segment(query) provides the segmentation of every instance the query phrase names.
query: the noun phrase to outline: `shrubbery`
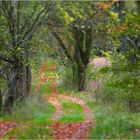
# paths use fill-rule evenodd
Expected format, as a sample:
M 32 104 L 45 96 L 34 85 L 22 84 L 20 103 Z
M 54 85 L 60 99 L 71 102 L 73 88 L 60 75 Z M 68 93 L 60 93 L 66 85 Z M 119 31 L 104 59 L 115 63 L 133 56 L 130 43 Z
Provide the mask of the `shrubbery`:
M 135 112 L 140 111 L 140 86 L 139 68 L 140 70 L 138 63 L 133 64 L 128 62 L 126 63 L 120 62 L 116 64 L 112 64 L 112 67 L 108 68 L 102 68 L 98 73 L 102 79 L 103 84 L 101 89 L 98 91 L 97 95 L 98 99 L 102 99 L 102 101 L 108 104 L 113 103 L 116 110 L 128 110 L 132 112 Z

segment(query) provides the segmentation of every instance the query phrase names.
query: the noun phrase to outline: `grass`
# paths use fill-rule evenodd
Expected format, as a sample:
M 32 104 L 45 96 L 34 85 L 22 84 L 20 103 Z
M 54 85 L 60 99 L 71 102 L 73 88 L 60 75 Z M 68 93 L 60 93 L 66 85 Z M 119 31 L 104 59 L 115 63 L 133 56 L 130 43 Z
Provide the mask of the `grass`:
M 72 122 L 80 122 L 84 121 L 84 111 L 82 107 L 81 106 L 81 105 L 74 103 L 70 101 L 64 101 L 62 102 L 64 113 L 62 117 L 60 119 L 61 122 L 69 122 L 67 123 Z
M 111 106 L 100 102 L 100 103 L 93 101 L 87 99 L 88 106 L 93 110 L 95 118 L 96 125 L 95 126 L 92 130 L 90 135 L 91 139 L 139 139 L 140 137 L 140 117 L 139 119 L 140 113 L 133 113 L 125 111 L 126 112 L 115 110 Z
M 30 139 L 28 138 L 33 139 L 50 139 L 51 137 L 51 130 L 48 128 L 36 126 L 34 126 L 32 127 L 28 129 L 27 128 L 27 132 L 26 130 L 24 134 L 22 133 L 21 132 L 20 139 Z
M 95 120 L 95 125 L 91 131 L 90 134 L 90 139 L 140 139 L 140 113 L 133 113 L 128 111 L 125 106 L 122 106 L 116 102 L 110 102 L 110 101 L 105 104 L 104 105 L 104 101 L 100 102 L 97 102 L 95 98 L 95 93 L 88 91 L 90 92 L 84 92 L 80 93 L 75 91 L 71 91 L 67 89 L 64 88 L 66 87 L 60 87 L 61 92 L 66 95 L 71 95 L 76 96 L 84 100 L 93 111 L 94 112 Z M 119 85 L 120 84 L 116 83 L 118 85 L 112 85 L 112 90 L 113 94 L 115 92 L 117 96 L 118 94 L 116 93 L 123 93 L 120 95 L 124 95 L 124 92 L 123 90 L 122 92 L 122 86 L 125 86 L 126 88 L 124 89 L 130 89 L 128 88 L 127 88 L 127 84 L 124 84 L 128 82 L 128 80 L 127 79 L 124 83 L 124 81 Z M 112 75 L 107 74 L 97 73 L 97 77 L 100 79 L 104 79 L 107 82 L 109 82 L 109 80 L 113 79 Z M 63 118 L 62 119 L 67 122 L 71 121 L 74 117 L 69 117 L 67 116 Z M 111 84 L 115 84 L 113 83 L 116 82 L 116 78 L 112 81 L 110 81 Z M 119 77 L 123 78 L 124 74 L 123 72 L 123 76 L 119 76 L 122 74 L 120 73 L 118 73 Z M 100 93 L 105 94 L 105 92 L 101 90 Z M 125 104 L 124 100 L 123 99 L 123 104 Z M 107 90 L 108 90 L 105 86 L 104 88 Z M 131 77 L 131 75 L 127 75 L 130 76 L 127 78 Z M 129 92 L 125 92 L 127 95 L 128 93 Z M 115 91 L 114 89 L 116 88 L 117 90 Z M 134 91 L 138 88 L 134 88 L 136 89 L 132 91 Z M 134 85 L 137 86 L 137 83 Z M 111 91 L 111 88 L 108 89 Z
M 139 119 L 140 113 L 136 113 L 124 112 L 118 110 L 114 110 L 114 108 L 112 108 L 112 106 L 102 103 L 98 103 L 94 98 L 94 94 L 92 93 L 84 93 L 86 92 L 81 93 L 75 92 L 71 92 L 71 95 L 76 96 L 77 96 L 85 101 L 87 104 L 92 110 L 94 114 L 95 118 L 94 117 L 95 123 L 95 128 L 94 126 L 90 133 L 90 139 L 140 139 L 140 117 Z M 71 117 L 72 113 L 70 116 L 67 116 L 62 118 L 64 122 L 73 122 L 77 119 L 73 117 Z M 66 103 L 66 105 L 64 105 L 66 108 L 66 112 L 70 112 L 70 108 L 74 108 L 70 104 Z
M 15 137 L 17 138 L 15 139 L 50 139 L 51 137 L 51 129 L 46 125 L 47 126 L 43 126 L 31 123 L 26 123 L 24 124 L 20 124 L 16 129 L 12 130 L 9 134 L 4 137 L 4 138 L 8 139 L 14 136 Z
M 100 104 L 100 105 L 96 102 L 88 102 L 89 107 L 94 111 L 94 112 L 96 123 L 95 127 L 92 130 L 90 135 L 91 139 L 139 139 L 140 137 L 140 119 L 139 117 L 140 113 L 135 113 L 135 114 L 128 112 L 116 112 L 112 110 L 110 110 L 111 107 L 106 106 L 108 105 Z
M 34 79 L 31 92 L 32 92 L 25 102 L 19 105 L 18 102 L 16 105 L 15 103 L 15 108 L 13 114 L 13 116 L 6 116 L 1 119 L 1 120 L 10 121 L 14 121 L 18 123 L 18 127 L 5 136 L 6 139 L 8 139 L 13 136 L 14 136 L 18 139 L 50 139 L 51 137 L 51 128 L 49 127 L 54 121 L 51 120 L 52 115 L 53 115 L 56 110 L 54 106 L 48 103 L 47 100 L 43 99 L 42 96 L 46 96 L 51 94 L 51 89 L 49 84 L 47 83 L 43 84 L 40 89 L 39 93 L 36 94 L 36 86 L 38 82 L 37 79 L 39 77 L 35 77 L 36 73 L 34 71 L 33 75 Z
M 46 95 L 51 95 L 51 86 L 48 84 L 43 84 L 42 86 L 41 84 L 40 92 L 41 94 Z
M 52 116 L 56 110 L 54 106 L 53 105 L 48 103 L 44 98 L 43 100 L 42 95 L 33 93 L 33 94 L 30 95 L 25 102 L 19 105 L 20 104 L 15 104 L 15 108 L 12 116 L 5 116 L 1 119 L 4 121 L 13 121 L 18 123 L 18 127 L 5 136 L 6 139 L 8 139 L 13 136 L 14 136 L 18 139 L 50 139 L 51 137 L 51 130 L 49 127 L 53 122 L 51 119 Z
M 5 138 L 9 138 L 14 135 L 16 138 L 21 139 L 50 139 L 51 135 L 51 128 L 50 130 L 49 125 L 53 123 L 53 122 L 50 118 L 53 114 L 55 112 L 55 108 L 50 104 L 47 104 L 46 109 L 42 110 L 39 110 L 37 106 L 35 109 L 31 109 L 30 112 L 24 111 L 25 112 L 21 114 L 21 112 L 24 110 L 17 112 L 19 111 L 14 111 L 17 113 L 11 118 L 5 118 L 5 120 L 14 121 L 18 122 L 19 126 L 14 130 L 9 133 Z

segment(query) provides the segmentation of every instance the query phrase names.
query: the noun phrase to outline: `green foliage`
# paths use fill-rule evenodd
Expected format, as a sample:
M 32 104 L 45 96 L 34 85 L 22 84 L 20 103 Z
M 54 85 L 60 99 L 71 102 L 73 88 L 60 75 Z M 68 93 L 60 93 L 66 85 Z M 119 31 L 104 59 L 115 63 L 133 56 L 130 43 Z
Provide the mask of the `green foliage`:
M 139 42 L 140 19 L 134 3 L 130 9 L 126 8 L 122 13 L 125 13 L 125 21 L 122 23 L 119 16 L 120 12 L 115 12 L 115 6 L 106 11 L 97 8 L 104 2 L 87 1 L 84 0 L 75 2 L 69 1 L 51 2 L 53 3 L 52 7 L 48 6 L 48 11 L 52 11 L 45 16 L 45 13 L 40 14 L 38 22 L 32 23 L 36 20 L 39 11 L 43 10 L 44 6 L 47 2 L 32 1 L 30 2 L 21 1 L 21 8 L 16 5 L 14 11 L 16 16 L 10 15 L 13 17 L 15 24 L 4 14 L 2 5 L 0 5 L 0 33 L 0 48 L 1 46 L 0 56 L 3 56 L 8 59 L 21 61 L 18 65 L 20 69 L 22 63 L 27 66 L 30 63 L 33 69 L 32 72 L 33 76 L 32 89 L 32 94 L 28 97 L 26 101 L 21 104 L 19 99 L 14 105 L 14 109 L 13 116 L 4 116 L 1 120 L 10 120 L 18 122 L 20 124 L 18 128 L 11 132 L 8 136 L 12 136 L 14 134 L 20 139 L 50 139 L 50 128 L 47 127 L 54 121 L 50 120 L 56 109 L 45 101 L 42 96 L 47 96 L 51 94 L 50 83 L 47 82 L 42 85 L 38 94 L 36 95 L 35 91 L 41 71 L 42 62 L 50 60 L 47 65 L 47 67 L 55 63 L 60 64 L 59 67 L 58 72 L 62 81 L 60 81 L 61 86 L 58 88 L 61 93 L 70 94 L 65 92 L 72 88 L 74 96 L 78 96 L 89 103 L 88 104 L 94 111 L 96 121 L 96 125 L 91 134 L 91 139 L 124 139 L 128 138 L 132 139 L 136 138 L 140 138 L 140 124 L 139 113 L 131 113 L 140 111 L 140 79 L 139 72 L 140 68 L 139 59 L 140 59 Z M 98 79 L 102 81 L 102 88 L 95 93 L 75 93 L 77 81 L 77 67 L 80 61 L 76 65 L 78 53 L 80 54 L 81 63 L 87 61 L 88 66 L 88 61 L 97 54 L 107 56 L 112 61 L 112 68 L 105 67 L 97 71 L 93 72 L 93 67 L 89 66 L 87 70 L 87 88 L 90 81 L 93 80 Z M 64 115 L 58 121 L 69 123 L 80 122 L 84 121 L 84 112 L 81 106 L 72 102 L 63 102 Z M 2 62 L 2 69 L 7 70 L 6 73 L 8 75 L 12 74 L 13 65 L 9 66 L 8 67 L 7 62 Z M 119 38 L 126 37 L 128 41 L 126 52 L 121 53 L 122 42 Z M 2 95 L 8 85 L 6 81 L 10 80 L 1 79 Z M 61 40 L 59 45 L 51 32 L 56 32 L 59 36 Z M 98 103 L 105 106 L 99 107 L 94 101 L 93 95 L 97 99 Z M 10 4 L 15 4 L 11 2 L 6 2 L 8 5 L 6 10 L 10 11 Z M 50 72 L 46 72 L 46 76 L 54 76 Z M 15 26 L 11 28 L 14 34 L 10 30 L 9 24 L 10 25 L 15 25 Z M 31 60 L 26 51 L 31 52 Z M 75 29 L 77 29 L 78 34 L 74 34 Z M 68 60 L 68 56 L 69 54 L 72 60 Z M 63 51 L 67 49 L 68 55 Z M 89 59 L 83 59 L 89 55 Z M 62 49 L 62 42 L 64 45 L 64 49 Z M 77 49 L 81 50 L 76 54 Z M 105 108 L 109 108 L 111 110 L 105 110 Z M 126 2 L 130 6 L 132 5 L 128 2 Z M 31 28 L 33 24 L 35 28 Z M 20 41 L 21 45 L 17 45 Z M 22 56 L 22 60 L 18 59 Z M 91 47 L 94 50 L 91 52 Z M 106 6 L 109 4 L 105 2 Z M 12 44 L 16 41 L 15 45 Z M 38 69 L 40 70 L 37 74 Z
M 73 71 L 72 66 L 73 65 L 67 64 L 66 68 L 65 66 L 61 66 L 59 69 L 59 73 L 62 80 L 62 84 L 61 82 L 62 85 L 60 85 L 64 87 L 63 88 L 67 87 L 67 89 L 76 89 L 77 75 L 76 71 Z
M 87 78 L 89 81 L 94 80 L 95 80 L 96 75 L 95 74 L 93 69 L 94 69 L 93 65 L 89 65 L 87 71 Z
M 112 105 L 105 104 L 103 103 L 99 103 L 91 101 L 88 101 L 88 103 L 89 107 L 93 110 L 95 117 L 95 126 L 92 130 L 90 134 L 90 138 L 93 139 L 139 139 L 140 135 L 140 121 L 139 116 L 140 114 L 138 113 L 122 112 L 120 110 L 118 111 L 117 112 L 112 110 Z
M 99 74 L 102 79 L 103 84 L 101 89 L 97 92 L 97 98 L 98 96 L 99 100 L 102 99 L 102 101 L 108 104 L 113 104 L 114 109 L 119 110 L 129 110 L 133 112 L 138 111 L 140 111 L 139 109 L 140 105 L 140 93 L 139 95 L 140 90 L 139 83 L 140 85 L 139 74 L 139 70 L 140 68 L 138 64 L 126 63 L 120 61 L 120 62 L 112 64 L 112 68 L 105 69 L 101 69 L 98 74 Z
M 41 86 L 40 91 L 42 95 L 47 95 L 51 94 L 52 90 L 51 92 L 51 86 L 49 84 L 45 84 Z

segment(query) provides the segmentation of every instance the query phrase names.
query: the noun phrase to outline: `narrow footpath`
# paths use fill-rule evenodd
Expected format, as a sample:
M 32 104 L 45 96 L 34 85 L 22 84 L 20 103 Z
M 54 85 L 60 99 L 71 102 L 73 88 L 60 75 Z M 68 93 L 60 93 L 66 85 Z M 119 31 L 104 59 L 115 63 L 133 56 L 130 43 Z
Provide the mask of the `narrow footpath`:
M 51 126 L 52 128 L 52 138 L 55 139 L 63 139 L 61 140 L 68 139 L 87 139 L 89 138 L 89 134 L 90 130 L 94 125 L 95 124 L 94 119 L 93 113 L 92 112 L 88 106 L 87 106 L 85 102 L 77 97 L 69 95 L 63 95 L 57 91 L 57 89 L 59 85 L 55 83 L 55 78 L 54 78 L 51 86 L 52 90 L 52 94 L 48 97 L 45 99 L 50 103 L 55 106 L 56 110 L 56 111 L 52 118 L 50 119 L 57 121 Z M 80 122 L 74 123 L 65 123 L 59 122 L 59 120 L 63 114 L 63 108 L 61 102 L 61 100 L 64 101 L 66 100 L 71 101 L 82 106 L 84 110 L 85 117 L 85 121 L 78 123 Z M 45 75 L 46 70 L 45 66 L 42 69 L 42 75 L 46 76 Z M 54 66 L 49 70 L 56 72 L 56 67 Z M 44 79 L 44 83 L 47 80 L 51 79 L 52 81 L 52 78 L 42 77 Z M 56 80 L 58 80 L 57 78 L 56 76 Z M 40 86 L 42 85 L 40 84 L 39 84 Z

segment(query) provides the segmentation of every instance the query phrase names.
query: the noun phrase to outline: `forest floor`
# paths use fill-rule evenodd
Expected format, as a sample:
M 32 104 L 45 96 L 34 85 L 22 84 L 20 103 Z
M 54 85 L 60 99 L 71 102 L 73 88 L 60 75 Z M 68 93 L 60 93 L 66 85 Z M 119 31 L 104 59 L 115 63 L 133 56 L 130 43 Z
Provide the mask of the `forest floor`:
M 41 86 L 47 81 L 45 80 L 50 81 L 51 85 L 51 89 L 52 93 L 48 96 L 42 96 L 46 101 L 47 102 L 51 104 L 55 107 L 55 112 L 50 119 L 51 120 L 55 122 L 49 126 L 51 129 L 51 135 L 52 139 L 88 139 L 89 137 L 90 132 L 91 128 L 95 125 L 94 117 L 93 113 L 84 100 L 80 99 L 80 98 L 70 94 L 71 95 L 66 95 L 62 94 L 58 91 L 57 90 L 59 85 L 55 81 L 59 79 L 58 78 L 55 74 L 55 77 L 46 77 L 46 65 L 45 63 L 42 67 L 42 72 L 41 72 L 39 77 L 40 77 L 36 87 L 36 92 L 39 92 L 41 88 Z M 6 121 L 1 121 L 0 124 L 0 138 L 2 138 L 17 127 L 18 127 L 18 123 L 14 122 Z M 71 120 L 70 119 L 69 113 L 74 115 L 76 118 L 74 122 Z M 50 71 L 56 72 L 56 70 L 55 66 L 51 66 Z M 74 114 L 76 113 L 81 113 L 82 115 L 80 116 L 81 120 Z M 10 139 L 17 139 L 16 136 L 10 136 Z M 76 110 L 78 111 L 78 108 L 81 108 L 81 112 L 75 112 Z
M 48 101 L 56 107 L 56 111 L 53 117 L 52 116 L 52 120 L 58 120 L 57 122 L 52 125 L 52 133 L 53 139 L 88 139 L 89 137 L 88 135 L 90 130 L 93 126 L 94 125 L 93 118 L 93 114 L 89 107 L 85 104 L 85 102 L 77 97 L 65 95 L 57 94 L 59 95 L 53 95 L 48 98 Z M 83 122 L 72 123 L 60 122 L 59 121 L 59 120 L 62 116 L 64 112 L 61 101 L 67 101 L 65 100 L 71 101 L 77 104 L 81 105 L 81 106 L 84 110 L 84 114 L 85 118 Z
M 59 121 L 53 124 L 52 129 L 52 135 L 54 139 L 89 139 L 90 130 L 92 129 L 95 124 L 94 115 L 89 106 L 85 103 L 86 102 L 78 97 L 73 96 L 75 95 L 64 95 L 60 93 L 54 89 L 52 89 L 53 93 L 54 94 L 47 98 L 48 102 L 54 105 L 56 109 L 54 116 L 52 116 L 52 120 L 59 120 L 62 116 L 64 113 L 63 106 L 61 101 L 71 101 L 75 103 L 75 104 L 79 104 L 83 109 L 84 115 L 84 120 L 83 122 L 71 123 L 65 123 L 59 122 Z M 96 67 L 94 68 L 97 68 L 105 66 L 109 66 L 111 65 L 109 61 L 105 58 L 100 58 L 96 59 L 93 59 L 95 60 L 90 63 Z M 96 88 L 97 84 L 95 82 L 93 86 L 95 86 Z M 58 86 L 57 84 L 56 87 Z M 44 73 L 43 75 L 45 75 Z M 53 87 L 52 85 L 51 87 Z
M 56 66 L 54 63 L 49 65 L 45 63 L 46 64 L 42 64 L 42 68 L 37 71 L 33 71 L 33 75 L 32 90 L 30 95 L 23 105 L 16 108 L 15 109 L 12 116 L 8 116 L 0 117 L 0 139 L 9 139 L 13 140 L 18 139 L 64 139 L 107 139 L 140 139 L 140 125 L 139 113 L 133 113 L 125 111 L 116 110 L 114 111 L 111 106 L 103 103 L 98 103 L 95 98 L 96 98 L 94 91 L 82 92 L 77 92 L 74 90 L 68 89 L 67 86 L 61 84 L 61 77 L 58 76 L 56 70 Z M 98 58 L 90 63 L 95 68 L 99 68 L 103 66 L 111 66 L 110 62 L 104 58 Z M 99 79 L 92 79 L 91 84 L 90 82 L 92 88 L 96 89 L 95 93 L 102 85 Z
M 51 85 L 51 87 L 52 95 L 51 95 L 45 99 L 50 103 L 56 108 L 56 112 L 54 114 L 51 119 L 52 120 L 57 121 L 51 126 L 52 130 L 52 138 L 55 139 L 88 139 L 89 137 L 89 132 L 90 130 L 93 126 L 95 122 L 93 120 L 93 116 L 94 116 L 92 111 L 91 110 L 82 99 L 79 98 L 71 95 L 64 95 L 60 93 L 57 89 L 59 85 L 55 83 L 55 77 L 54 79 L 50 77 L 49 81 L 50 80 L 53 81 Z M 59 119 L 63 116 L 64 112 L 63 106 L 62 103 L 66 101 L 70 101 L 76 104 L 79 104 L 83 109 L 84 117 L 84 121 L 82 122 L 78 122 L 74 123 L 70 122 L 71 123 L 65 122 L 60 122 Z M 42 71 L 42 75 L 45 75 L 46 69 L 45 69 L 43 70 Z M 54 68 L 50 69 L 55 72 L 56 72 L 56 69 Z M 44 81 L 48 78 L 44 76 Z M 42 84 L 44 83 L 42 82 L 41 82 Z M 56 79 L 57 81 L 57 76 Z M 42 79 L 41 81 L 43 81 Z M 40 83 L 39 85 L 41 85 Z

